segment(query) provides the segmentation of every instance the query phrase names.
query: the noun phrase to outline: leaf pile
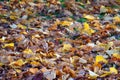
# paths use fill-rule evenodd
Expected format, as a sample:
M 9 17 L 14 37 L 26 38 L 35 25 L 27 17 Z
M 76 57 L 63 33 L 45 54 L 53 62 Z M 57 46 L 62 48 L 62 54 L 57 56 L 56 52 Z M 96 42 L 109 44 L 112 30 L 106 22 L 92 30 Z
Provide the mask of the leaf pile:
M 5 0 L 0 0 L 0 80 L 87 80 L 91 79 L 100 80 L 119 80 L 120 78 L 120 21 L 120 1 L 118 0 L 69 0 L 15 0 L 3 1 Z

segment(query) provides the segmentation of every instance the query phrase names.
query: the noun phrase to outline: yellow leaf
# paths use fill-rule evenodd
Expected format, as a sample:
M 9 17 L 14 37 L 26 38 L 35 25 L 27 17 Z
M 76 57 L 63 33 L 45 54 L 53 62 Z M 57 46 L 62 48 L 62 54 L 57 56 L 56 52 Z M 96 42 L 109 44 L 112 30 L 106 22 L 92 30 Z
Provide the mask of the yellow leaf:
M 113 46 L 113 42 L 109 42 L 108 44 L 100 43 L 98 45 L 106 50 L 107 50 L 111 47 Z
M 99 77 L 105 77 L 111 74 L 111 73 L 107 71 L 103 71 L 105 72 Z
M 36 61 L 32 61 L 31 64 L 34 66 L 39 66 L 40 64 L 40 63 Z
M 86 21 L 84 24 L 83 22 L 84 27 L 83 32 L 89 34 L 90 35 L 95 32 L 94 30 L 90 28 L 88 23 Z
M 6 23 L 8 21 L 5 19 L 1 19 L 1 22 Z
M 22 29 L 26 29 L 26 26 L 22 25 L 23 24 L 18 24 L 17 26 Z
M 5 44 L 3 47 L 3 48 L 10 47 L 14 47 L 14 43 L 7 43 L 9 44 Z
M 18 73 L 19 73 L 23 72 L 19 69 L 16 69 L 14 70 Z
M 112 67 L 110 67 L 110 72 L 116 74 L 118 74 L 118 72 L 116 68 Z
M 27 49 L 24 50 L 23 53 L 29 54 L 33 53 L 32 50 L 27 48 Z
M 12 15 L 11 14 L 10 19 L 16 20 L 14 19 L 17 19 L 17 16 Z
M 30 68 L 29 71 L 34 74 L 38 72 L 38 68 Z
M 4 64 L 0 62 L 0 66 L 2 66 Z
M 84 19 L 85 18 L 89 20 L 95 20 L 95 17 L 91 15 L 84 15 Z
M 22 66 L 25 62 L 21 59 L 18 60 L 14 62 L 10 63 L 10 65 L 15 66 Z
M 112 19 L 116 22 L 120 22 L 120 17 L 118 16 L 116 16 Z
M 95 62 L 97 63 L 102 62 L 107 63 L 107 60 L 101 55 L 97 55 L 96 57 L 96 61 Z
M 68 21 L 61 21 L 60 25 L 61 24 L 63 26 L 69 26 L 73 23 L 72 22 Z
M 118 58 L 116 59 L 120 59 L 120 54 L 116 53 L 113 53 L 113 57 Z
M 63 44 L 63 49 L 62 47 L 63 51 L 69 51 L 71 47 L 72 48 L 73 47 L 69 44 Z
M 32 39 L 36 38 L 40 38 L 39 34 L 34 34 L 36 35 L 32 35 Z
M 85 30 L 89 30 L 90 28 L 88 23 L 86 21 L 84 24 L 83 22 L 84 28 Z

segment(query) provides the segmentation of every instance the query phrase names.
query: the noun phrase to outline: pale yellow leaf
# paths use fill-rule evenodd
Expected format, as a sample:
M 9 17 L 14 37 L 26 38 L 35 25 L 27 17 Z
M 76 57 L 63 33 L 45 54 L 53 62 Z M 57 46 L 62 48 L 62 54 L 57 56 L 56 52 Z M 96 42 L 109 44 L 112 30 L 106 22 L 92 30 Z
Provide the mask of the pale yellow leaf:
M 94 72 L 90 70 L 87 71 L 89 71 L 89 75 L 91 78 L 95 78 L 99 76 L 99 75 Z
M 69 51 L 71 47 L 72 48 L 73 47 L 69 44 L 63 44 L 63 49 L 62 47 L 63 51 Z
M 85 18 L 89 20 L 95 20 L 95 17 L 91 15 L 84 15 L 84 19 Z
M 113 18 L 114 22 L 120 22 L 120 16 L 116 16 Z

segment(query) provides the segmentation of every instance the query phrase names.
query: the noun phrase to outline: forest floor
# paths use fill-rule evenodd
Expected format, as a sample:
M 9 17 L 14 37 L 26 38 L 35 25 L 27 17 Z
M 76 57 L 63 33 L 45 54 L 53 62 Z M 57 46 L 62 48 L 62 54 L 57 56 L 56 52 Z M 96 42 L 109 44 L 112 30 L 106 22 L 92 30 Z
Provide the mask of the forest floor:
M 18 0 L 2 1 L 0 0 L 0 80 L 120 80 L 120 5 L 120 0 L 103 0 L 99 1 L 95 0 L 55 0 Z

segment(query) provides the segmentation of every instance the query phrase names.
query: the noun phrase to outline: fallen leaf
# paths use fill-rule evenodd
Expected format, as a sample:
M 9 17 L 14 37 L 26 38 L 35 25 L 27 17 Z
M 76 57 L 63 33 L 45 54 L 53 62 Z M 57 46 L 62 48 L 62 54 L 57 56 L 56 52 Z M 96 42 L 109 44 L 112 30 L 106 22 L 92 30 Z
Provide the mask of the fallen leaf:
M 100 13 L 104 13 L 108 11 L 108 10 L 105 6 L 101 6 L 100 9 Z
M 25 64 L 25 62 L 21 59 L 18 60 L 10 63 L 11 66 L 12 64 L 13 68 L 15 66 L 21 66 Z
M 36 61 L 32 61 L 31 64 L 31 65 L 35 66 L 39 66 L 40 64 L 40 63 Z
M 120 54 L 116 53 L 111 54 L 114 55 L 112 56 L 118 59 L 120 59 Z
M 63 46 L 62 50 L 65 51 L 69 51 L 71 47 L 72 48 L 73 47 L 69 44 L 63 44 Z
M 94 72 L 90 70 L 87 71 L 89 71 L 89 75 L 91 78 L 95 78 L 99 76 L 99 75 Z
M 31 49 L 28 48 L 24 50 L 23 53 L 30 54 L 32 54 L 33 53 Z
M 89 20 L 95 20 L 95 17 L 91 15 L 84 15 L 84 19 L 85 18 Z
M 34 74 L 38 72 L 38 68 L 30 68 L 29 71 Z
M 116 16 L 114 17 L 113 18 L 114 22 L 115 22 L 119 23 L 120 21 L 120 16 Z
M 68 21 L 61 21 L 60 25 L 61 24 L 63 26 L 69 26 L 73 23 L 72 22 Z
M 105 72 L 99 77 L 105 77 L 111 74 L 111 73 L 107 71 L 103 71 Z
M 96 58 L 95 63 L 104 62 L 105 63 L 109 62 L 101 55 L 97 55 Z
M 11 15 L 10 18 L 11 19 L 15 20 L 16 18 L 17 20 L 17 16 L 13 15 Z
M 109 68 L 111 73 L 118 74 L 118 70 L 116 68 L 112 67 Z
M 16 25 L 19 27 L 17 28 L 26 29 L 27 27 L 21 24 Z
M 14 43 L 9 43 L 7 45 L 6 43 L 3 47 L 3 48 L 10 47 L 8 48 L 13 48 L 14 47 Z
M 86 22 L 82 24 L 85 26 L 84 27 L 83 32 L 89 34 L 90 35 L 95 32 L 94 30 L 90 28 L 89 24 Z

